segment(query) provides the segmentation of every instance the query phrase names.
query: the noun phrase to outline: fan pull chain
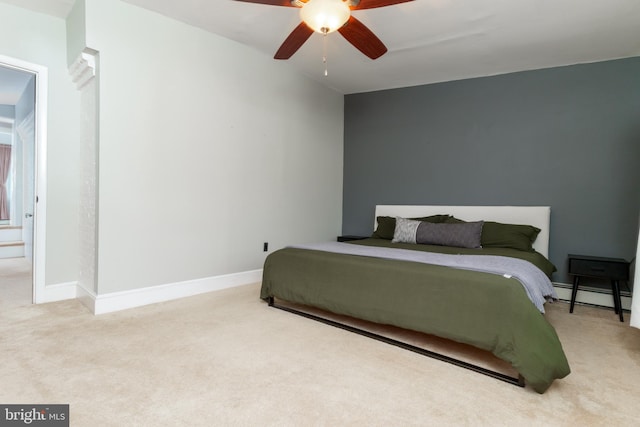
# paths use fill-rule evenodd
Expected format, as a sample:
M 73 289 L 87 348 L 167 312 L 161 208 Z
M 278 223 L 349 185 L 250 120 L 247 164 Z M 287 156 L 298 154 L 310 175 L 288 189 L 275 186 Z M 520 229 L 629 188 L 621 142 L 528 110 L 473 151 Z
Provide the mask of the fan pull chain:
M 324 71 L 324 76 L 328 76 L 327 59 L 327 39 L 328 29 L 326 28 L 322 28 L 323 34 L 323 63 L 325 68 Z

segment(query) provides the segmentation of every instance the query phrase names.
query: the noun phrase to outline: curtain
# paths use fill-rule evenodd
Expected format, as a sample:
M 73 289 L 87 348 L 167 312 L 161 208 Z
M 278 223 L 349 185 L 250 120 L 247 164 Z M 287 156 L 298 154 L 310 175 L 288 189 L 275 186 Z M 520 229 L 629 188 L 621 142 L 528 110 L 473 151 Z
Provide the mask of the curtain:
M 0 220 L 5 220 L 9 219 L 9 205 L 7 187 L 11 157 L 11 146 L 9 145 L 0 144 Z
M 640 294 L 636 295 L 632 295 L 631 314 L 630 325 L 637 328 L 640 328 Z M 635 294 L 635 292 L 640 292 L 640 286 L 637 285 L 640 280 L 640 267 L 638 264 L 640 256 L 640 230 L 639 232 L 636 253 L 634 265 L 635 267 L 635 273 L 633 277 L 633 289 L 632 294 Z

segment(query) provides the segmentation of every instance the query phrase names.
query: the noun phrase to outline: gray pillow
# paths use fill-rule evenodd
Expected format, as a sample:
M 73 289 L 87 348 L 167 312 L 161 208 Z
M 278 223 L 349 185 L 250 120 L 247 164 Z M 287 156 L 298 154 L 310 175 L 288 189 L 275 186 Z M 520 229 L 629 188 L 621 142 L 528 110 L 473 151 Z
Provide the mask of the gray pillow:
M 484 221 L 476 222 L 454 223 L 435 223 L 421 222 L 416 229 L 416 243 L 468 248 L 481 248 L 481 240 Z
M 394 231 L 394 235 L 392 241 L 394 243 L 416 243 L 416 236 L 418 227 L 422 222 L 420 221 L 407 219 L 405 218 L 396 217 L 396 222 Z

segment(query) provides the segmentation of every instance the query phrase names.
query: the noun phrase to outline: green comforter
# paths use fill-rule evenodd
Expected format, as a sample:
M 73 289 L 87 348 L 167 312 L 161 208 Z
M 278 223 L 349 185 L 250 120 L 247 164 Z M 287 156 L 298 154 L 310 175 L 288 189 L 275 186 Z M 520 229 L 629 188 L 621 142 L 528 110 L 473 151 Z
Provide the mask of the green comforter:
M 518 282 L 498 275 L 426 264 L 292 248 L 286 248 L 274 252 L 267 257 L 264 266 L 261 298 L 274 297 L 382 324 L 387 324 L 431 334 L 487 350 L 511 364 L 534 390 L 542 394 L 555 379 L 564 377 L 571 372 L 560 342 L 554 329 L 528 298 L 524 289 Z M 381 239 L 368 239 L 357 244 L 390 244 Z

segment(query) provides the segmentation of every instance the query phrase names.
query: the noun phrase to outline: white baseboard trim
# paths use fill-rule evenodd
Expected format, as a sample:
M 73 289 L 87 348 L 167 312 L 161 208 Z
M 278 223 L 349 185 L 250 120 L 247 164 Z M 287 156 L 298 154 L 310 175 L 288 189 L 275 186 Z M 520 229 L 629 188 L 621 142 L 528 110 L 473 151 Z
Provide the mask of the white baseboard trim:
M 78 284 L 77 289 L 77 293 L 76 297 L 85 307 L 89 309 L 90 312 L 95 313 L 95 302 L 97 297 L 94 292 L 83 287 L 82 285 Z
M 576 297 L 576 303 L 581 303 L 606 307 L 614 308 L 613 298 L 611 293 L 597 292 L 579 288 Z M 553 283 L 555 289 L 560 300 L 571 301 L 572 286 L 571 284 L 559 283 Z M 621 296 L 622 309 L 627 310 L 631 310 L 631 297 Z
M 96 315 L 108 313 L 191 296 L 214 291 L 260 282 L 262 278 L 262 269 L 250 271 L 179 282 L 126 291 L 96 295 L 84 289 L 78 289 L 78 298 Z
M 77 294 L 77 282 L 68 282 L 66 283 L 56 284 L 52 285 L 48 285 L 44 287 L 44 295 L 38 297 L 37 303 L 46 303 L 72 299 L 76 298 Z

